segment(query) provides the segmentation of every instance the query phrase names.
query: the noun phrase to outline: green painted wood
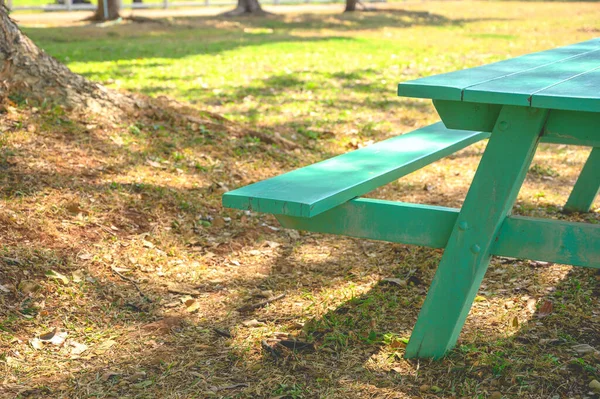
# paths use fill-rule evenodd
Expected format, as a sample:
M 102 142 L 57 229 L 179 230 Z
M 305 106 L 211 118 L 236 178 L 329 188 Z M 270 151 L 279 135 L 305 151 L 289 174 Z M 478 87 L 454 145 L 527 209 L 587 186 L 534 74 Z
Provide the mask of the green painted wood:
M 362 198 L 357 198 L 312 218 L 306 218 L 278 215 L 277 218 L 283 227 L 292 229 L 340 235 L 398 243 L 438 248 L 445 248 L 459 215 L 459 209 Z M 600 268 L 600 225 L 512 216 L 506 218 L 503 222 L 494 244 L 490 250 L 492 255 L 536 260 L 587 267 Z
M 245 209 L 261 212 L 294 216 L 312 217 L 410 173 L 487 137 L 487 133 L 447 130 L 441 122 L 427 127 L 348 153 L 254 184 L 226 193 L 223 197 L 223 206 L 232 208 Z
M 551 110 L 546 123 L 541 141 L 545 143 L 591 146 L 600 146 L 600 113 L 558 110 Z M 497 104 L 489 104 L 442 100 L 433 100 L 433 103 L 445 126 L 450 129 L 459 129 L 491 132 L 497 119 L 502 106 Z
M 504 106 L 500 114 L 443 255 L 407 347 L 406 358 L 440 358 L 454 346 L 488 266 L 491 255 L 491 248 L 505 218 L 509 214 L 532 160 L 547 116 L 546 111 L 524 107 Z
M 595 112 L 600 112 L 600 64 L 599 68 L 543 90 L 533 95 L 531 104 L 535 107 L 555 109 Z
M 438 100 L 433 100 L 433 104 L 444 124 L 448 129 L 453 129 L 457 126 L 462 126 L 462 129 L 488 132 L 492 131 L 500 112 L 502 106 L 497 104 L 484 104 L 470 103 L 458 101 Z
M 466 88 L 498 79 L 505 78 L 514 74 L 536 69 L 593 51 L 600 49 L 600 39 L 593 39 L 588 41 L 572 45 L 522 56 L 482 66 L 424 78 L 398 84 L 398 96 L 461 101 L 463 97 L 463 92 Z
M 551 143 L 577 145 L 596 147 L 600 147 L 600 113 L 573 111 L 552 110 L 549 114 L 544 130 L 542 138 L 543 142 Z
M 599 49 L 540 67 L 517 73 L 465 88 L 463 92 L 463 101 L 470 102 L 531 106 L 536 94 L 542 94 L 545 89 L 559 87 L 562 83 L 572 80 L 577 81 L 583 75 L 600 67 L 600 49 Z M 600 99 L 600 93 L 598 89 L 600 82 L 600 76 L 595 82 L 594 88 L 590 85 L 577 85 L 577 96 L 591 96 Z M 538 103 L 536 107 L 542 107 Z
M 502 226 L 491 252 L 496 255 L 566 264 L 600 269 L 600 225 L 594 224 L 569 222 L 557 220 L 538 219 L 523 217 L 511 217 L 506 219 Z
M 565 211 L 570 212 L 589 212 L 594 201 L 600 191 L 600 147 L 593 148 L 585 165 L 564 208 Z M 598 131 L 600 131 L 600 124 L 598 127 Z
M 445 247 L 455 222 L 458 215 L 458 210 L 449 208 L 387 201 L 372 199 L 361 198 L 351 200 L 326 212 L 311 218 L 306 218 L 278 215 L 277 218 L 283 227 L 292 229 L 334 234 L 408 244 L 439 248 Z

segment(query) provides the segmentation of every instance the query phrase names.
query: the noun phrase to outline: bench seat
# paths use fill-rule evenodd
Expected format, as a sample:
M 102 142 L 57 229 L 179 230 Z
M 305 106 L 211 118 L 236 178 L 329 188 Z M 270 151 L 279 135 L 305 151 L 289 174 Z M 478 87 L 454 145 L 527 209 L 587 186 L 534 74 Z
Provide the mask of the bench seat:
M 227 207 L 274 214 L 309 218 L 324 212 L 408 174 L 483 139 L 490 137 L 488 133 L 447 129 L 441 122 L 389 139 L 369 146 L 244 187 L 225 193 L 223 197 L 223 205 Z

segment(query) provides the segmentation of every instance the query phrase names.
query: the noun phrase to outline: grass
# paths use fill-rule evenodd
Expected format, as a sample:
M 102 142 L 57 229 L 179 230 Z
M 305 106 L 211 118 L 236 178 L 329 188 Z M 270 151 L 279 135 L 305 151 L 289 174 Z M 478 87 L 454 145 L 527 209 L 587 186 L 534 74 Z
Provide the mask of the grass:
M 222 192 L 438 120 L 429 102 L 395 97 L 395 82 L 457 69 L 586 39 L 597 35 L 600 10 L 592 4 L 430 2 L 388 6 L 389 10 L 350 16 L 328 13 L 279 15 L 259 19 L 175 18 L 164 24 L 125 24 L 109 27 L 24 28 L 36 43 L 80 73 L 111 86 L 158 96 L 169 96 L 234 120 L 238 125 L 225 124 L 196 109 L 197 124 L 163 114 L 145 115 L 122 124 L 43 105 L 33 109 L 18 98 L 5 105 L 0 120 L 0 283 L 7 292 L 0 293 L 0 391 L 5 397 L 108 398 L 364 398 L 451 397 L 486 398 L 497 392 L 508 398 L 585 397 L 590 380 L 600 379 L 600 359 L 592 353 L 576 353 L 571 347 L 584 343 L 600 349 L 599 275 L 593 270 L 500 258 L 493 260 L 456 349 L 442 362 L 403 360 L 404 347 L 442 253 L 438 250 L 281 230 L 271 216 L 221 209 Z M 484 147 L 482 142 L 372 193 L 381 198 L 460 207 Z M 515 213 L 565 219 L 560 210 L 589 150 L 566 146 L 543 145 L 515 206 Z M 297 150 L 287 150 L 252 138 L 249 128 L 279 134 L 299 144 Z M 290 337 L 314 344 L 315 351 L 292 351 L 278 346 L 276 356 L 262 344 Z M 33 339 L 56 328 L 69 334 L 64 345 L 39 344 Z M 248 313 L 240 307 L 285 292 L 283 299 Z M 599 213 L 568 217 L 600 223 Z M 380 282 L 390 276 L 408 282 L 400 287 Z

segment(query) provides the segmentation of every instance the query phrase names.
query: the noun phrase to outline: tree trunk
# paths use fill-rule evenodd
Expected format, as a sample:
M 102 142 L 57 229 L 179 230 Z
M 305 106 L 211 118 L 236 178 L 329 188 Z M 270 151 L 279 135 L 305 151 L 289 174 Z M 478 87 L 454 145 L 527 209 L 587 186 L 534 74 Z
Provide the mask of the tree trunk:
M 120 17 L 120 0 L 114 0 L 98 0 L 98 5 L 95 13 L 91 20 L 98 21 L 102 21 L 115 20 Z M 108 10 L 105 14 L 104 3 L 106 1 Z
M 357 0 L 346 0 L 346 7 L 344 12 L 352 12 L 356 11 Z
M 234 10 L 221 14 L 224 16 L 235 16 L 252 14 L 255 15 L 261 15 L 266 13 L 262 8 L 258 0 L 238 0 L 237 6 Z
M 8 16 L 6 8 L 0 6 L 0 98 L 15 94 L 23 98 L 40 103 L 46 101 L 62 105 L 72 109 L 81 109 L 92 112 L 117 117 L 134 110 L 136 101 L 130 96 L 108 89 L 97 83 L 92 82 L 72 72 L 65 66 L 39 48 L 28 38 L 22 33 L 14 21 Z

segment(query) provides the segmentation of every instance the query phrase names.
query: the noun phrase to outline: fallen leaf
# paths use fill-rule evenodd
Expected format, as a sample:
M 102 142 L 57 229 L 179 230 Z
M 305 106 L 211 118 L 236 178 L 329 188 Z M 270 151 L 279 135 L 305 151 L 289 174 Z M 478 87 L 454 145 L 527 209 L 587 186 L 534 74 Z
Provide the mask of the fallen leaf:
M 29 294 L 37 291 L 41 289 L 40 285 L 33 281 L 21 281 L 21 282 L 18 287 L 19 291 L 25 294 Z
M 492 393 L 489 397 L 489 399 L 501 399 L 502 397 L 502 396 L 501 392 L 497 391 L 493 392 Z
M 121 375 L 120 373 L 113 371 L 108 371 L 104 373 L 101 378 L 103 381 L 107 381 L 110 379 Z
M 72 279 L 74 283 L 78 283 L 84 280 L 84 275 L 83 270 L 77 270 L 73 272 L 72 273 Z
M 75 341 L 69 341 L 69 345 L 71 346 L 71 352 L 70 350 L 71 355 L 78 355 L 84 352 L 88 349 L 88 346 L 84 344 L 79 343 Z
M 200 303 L 194 299 L 190 299 L 185 302 L 186 310 L 191 313 L 196 312 L 200 307 Z
M 0 284 L 0 291 L 4 293 L 10 293 L 10 289 L 4 285 Z
M 598 380 L 594 379 L 589 384 L 589 388 L 593 390 L 594 392 L 599 393 L 600 393 L 600 383 Z
M 65 341 L 68 334 L 66 331 L 61 331 L 57 328 L 56 327 L 53 331 L 43 334 L 38 337 L 40 341 L 53 344 L 54 345 L 62 345 Z
M 182 284 L 178 284 L 170 283 L 167 288 L 169 292 L 179 294 L 195 296 L 200 295 L 199 291 L 195 289 Z
M 109 349 L 117 343 L 117 342 L 111 339 L 107 339 L 109 340 L 106 340 L 96 347 L 95 352 L 103 352 Z
M 146 163 L 151 166 L 155 168 L 161 168 L 163 167 L 161 163 L 147 159 Z
M 584 355 L 590 353 L 594 353 L 598 352 L 595 348 L 587 344 L 578 344 L 571 347 L 574 351 L 581 355 Z
M 477 295 L 474 299 L 475 302 L 484 302 L 488 300 L 483 296 Z
M 518 328 L 519 327 L 519 323 L 518 318 L 516 315 L 512 320 L 511 323 L 514 328 Z
M 69 278 L 53 270 L 49 270 L 51 271 L 46 272 L 46 276 L 49 278 L 57 279 L 63 282 L 65 285 L 69 283 Z
M 149 248 L 153 248 L 155 247 L 154 244 L 146 240 L 142 240 L 142 243 L 144 247 Z
M 89 253 L 81 253 L 83 254 L 79 254 L 78 257 L 83 260 L 88 260 L 92 259 L 93 255 Z
M 256 327 L 265 326 L 265 323 L 259 321 L 255 319 L 251 319 L 253 320 L 247 320 L 242 322 L 243 325 L 247 327 Z
M 397 278 L 385 278 L 381 280 L 381 283 L 389 283 L 395 285 L 399 287 L 403 287 L 407 286 L 407 284 L 406 280 L 404 280 Z
M 553 310 L 553 304 L 551 301 L 547 300 L 540 306 L 537 315 L 538 318 L 542 318 L 547 316 L 551 314 Z
M 33 338 L 30 342 L 31 345 L 34 349 L 39 350 L 43 348 L 43 344 L 41 340 L 38 338 Z
M 527 308 L 531 313 L 535 313 L 537 301 L 535 299 L 531 298 L 527 300 Z

